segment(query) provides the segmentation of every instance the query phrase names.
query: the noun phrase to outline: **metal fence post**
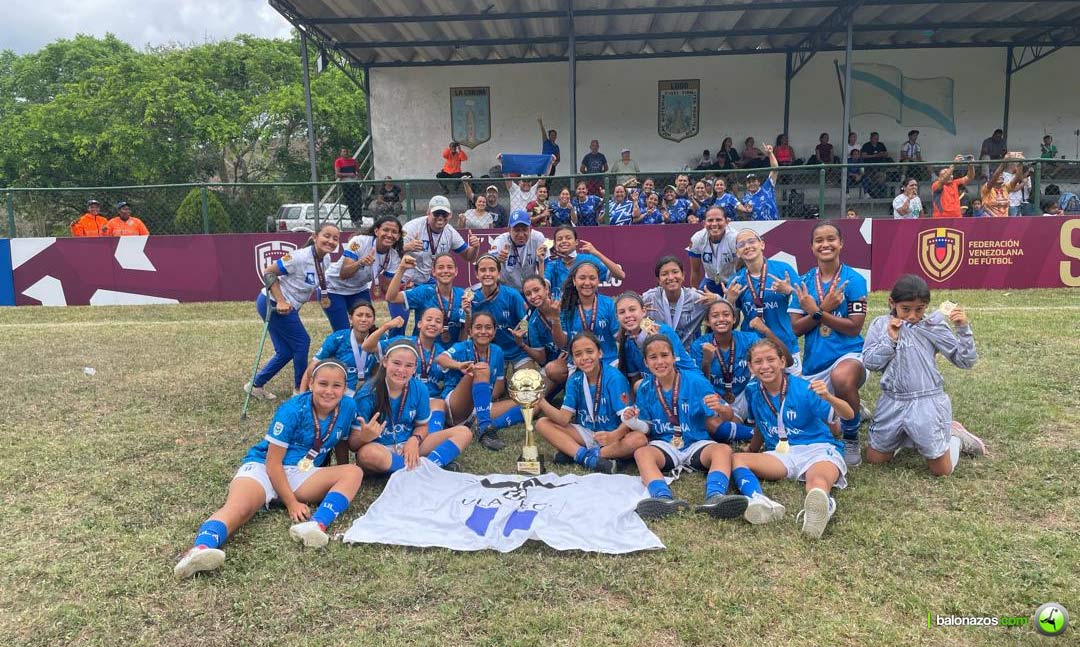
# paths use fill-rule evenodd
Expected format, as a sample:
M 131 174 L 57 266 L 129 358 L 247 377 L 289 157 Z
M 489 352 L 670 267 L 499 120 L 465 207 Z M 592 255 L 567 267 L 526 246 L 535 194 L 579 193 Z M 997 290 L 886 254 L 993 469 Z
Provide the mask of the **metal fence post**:
M 201 209 L 203 228 L 203 234 L 210 234 L 208 196 L 208 190 L 205 184 L 200 187 L 201 201 Z
M 1031 201 L 1035 209 L 1037 209 L 1035 215 L 1041 215 L 1043 212 L 1041 205 L 1041 197 L 1042 193 L 1041 189 L 1042 161 L 1036 161 L 1035 164 L 1034 177 L 1032 185 Z
M 13 192 L 6 192 L 6 205 L 8 228 L 8 237 L 12 239 L 16 237 L 16 229 L 14 205 L 14 197 Z
M 818 189 L 819 193 L 818 200 L 818 218 L 825 218 L 825 201 L 826 179 L 826 171 L 824 167 L 819 169 Z M 846 214 L 841 214 L 837 217 L 843 218 Z
M 403 216 L 406 222 L 412 219 L 412 215 L 413 211 L 411 202 L 410 201 L 410 182 L 405 180 L 403 188 Z

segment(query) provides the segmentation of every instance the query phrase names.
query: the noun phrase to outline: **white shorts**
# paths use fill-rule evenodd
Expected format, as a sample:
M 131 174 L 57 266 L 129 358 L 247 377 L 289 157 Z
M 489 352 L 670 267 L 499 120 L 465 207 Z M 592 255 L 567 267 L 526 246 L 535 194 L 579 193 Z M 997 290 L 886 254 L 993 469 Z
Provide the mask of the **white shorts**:
M 791 375 L 800 376 L 802 375 L 802 370 L 801 351 L 799 352 L 791 353 L 793 360 L 792 366 L 786 368 L 786 372 Z
M 829 392 L 835 395 L 831 379 L 831 372 L 836 368 L 839 363 L 849 359 L 853 359 L 857 361 L 862 365 L 863 357 L 861 352 L 850 352 L 838 358 L 827 368 L 813 375 L 804 375 L 803 377 L 808 381 L 820 380 L 825 382 Z M 863 383 L 869 378 L 869 372 L 864 368 Z
M 692 457 L 699 451 L 711 444 L 717 444 L 713 440 L 701 440 L 685 446 L 681 449 L 675 448 L 670 442 L 661 440 L 651 440 L 648 445 L 656 447 L 666 455 L 673 464 L 673 469 L 684 467 L 692 470 L 695 469 L 691 464 Z
M 268 505 L 278 497 L 267 473 L 265 464 L 256 462 L 246 462 L 240 466 L 233 480 L 240 478 L 249 478 L 258 482 L 262 485 L 265 495 L 264 507 Z M 307 471 L 301 471 L 297 466 L 283 466 L 290 489 L 295 492 L 308 478 L 322 468 L 314 467 Z
M 847 466 L 840 452 L 831 443 L 815 443 L 808 445 L 791 445 L 789 451 L 785 453 L 781 453 L 774 450 L 765 452 L 765 454 L 775 457 L 783 463 L 787 471 L 786 478 L 799 481 L 805 481 L 805 474 L 812 465 L 821 462 L 830 462 L 838 468 L 840 476 L 834 487 L 841 488 L 846 487 L 846 474 Z
M 573 423 L 571 426 L 575 429 L 580 436 L 586 449 L 590 449 L 599 445 L 594 438 L 594 432 L 586 427 Z

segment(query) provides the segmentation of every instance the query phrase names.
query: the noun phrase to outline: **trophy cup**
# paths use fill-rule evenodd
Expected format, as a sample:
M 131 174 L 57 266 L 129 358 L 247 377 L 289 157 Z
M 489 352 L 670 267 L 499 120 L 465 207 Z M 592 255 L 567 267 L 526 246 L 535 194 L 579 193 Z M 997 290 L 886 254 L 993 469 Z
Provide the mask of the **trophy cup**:
M 533 436 L 533 423 L 534 407 L 544 395 L 545 387 L 543 378 L 537 370 L 530 368 L 522 368 L 514 372 L 509 381 L 509 395 L 521 407 L 525 425 L 525 435 L 523 448 L 516 465 L 518 473 L 529 474 L 538 476 L 545 471 L 543 459 L 540 455 Z

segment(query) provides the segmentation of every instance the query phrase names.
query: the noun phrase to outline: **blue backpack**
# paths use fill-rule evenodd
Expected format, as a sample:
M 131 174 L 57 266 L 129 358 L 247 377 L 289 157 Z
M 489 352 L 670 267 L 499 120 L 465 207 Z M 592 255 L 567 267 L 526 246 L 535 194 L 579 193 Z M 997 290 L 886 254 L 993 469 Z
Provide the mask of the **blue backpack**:
M 1063 211 L 1069 213 L 1073 213 L 1080 212 L 1080 198 L 1074 193 L 1070 192 L 1066 192 L 1061 194 L 1058 200 L 1058 204 Z

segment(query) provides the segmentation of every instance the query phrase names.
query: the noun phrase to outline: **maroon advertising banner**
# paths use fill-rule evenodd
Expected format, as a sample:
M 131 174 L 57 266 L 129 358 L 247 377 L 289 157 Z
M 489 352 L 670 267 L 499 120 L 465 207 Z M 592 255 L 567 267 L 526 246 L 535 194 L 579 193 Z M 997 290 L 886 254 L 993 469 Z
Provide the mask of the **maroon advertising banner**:
M 963 218 L 920 220 L 874 220 L 872 234 L 875 244 L 872 255 L 871 290 L 889 290 L 900 276 L 910 273 L 926 278 L 931 288 L 974 289 L 1080 287 L 1080 217 Z
M 263 234 L 164 236 L 86 239 L 64 238 L 14 239 L 10 241 L 16 305 L 97 305 L 252 300 L 261 286 L 259 272 L 266 263 L 305 243 L 307 234 L 273 233 Z M 581 228 L 578 235 L 624 267 L 628 279 L 605 288 L 610 294 L 629 289 L 641 292 L 655 285 L 654 266 L 659 258 L 670 253 L 688 262 L 688 240 L 700 225 L 662 225 L 646 226 Z M 733 227 L 754 229 L 765 237 L 767 255 L 792 264 L 801 273 L 814 265 L 809 240 L 814 221 L 779 221 L 756 223 L 736 223 Z M 868 275 L 870 268 L 870 221 L 852 220 L 839 223 L 845 236 L 844 262 Z M 485 250 L 500 231 L 476 231 Z M 463 263 L 461 277 L 471 277 Z

